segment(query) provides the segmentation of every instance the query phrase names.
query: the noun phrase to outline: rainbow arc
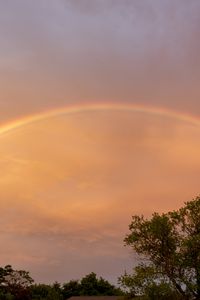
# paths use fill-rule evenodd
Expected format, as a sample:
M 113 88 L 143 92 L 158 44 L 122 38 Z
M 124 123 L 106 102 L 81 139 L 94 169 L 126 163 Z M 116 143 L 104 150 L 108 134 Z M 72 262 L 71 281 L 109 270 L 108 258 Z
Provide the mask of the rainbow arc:
M 191 115 L 189 115 L 164 108 L 151 107 L 133 104 L 128 104 L 106 103 L 100 104 L 79 104 L 71 105 L 42 112 L 36 114 L 30 115 L 17 119 L 5 124 L 0 127 L 0 135 L 3 135 L 9 132 L 32 123 L 39 122 L 51 118 L 55 117 L 69 114 L 73 114 L 82 112 L 103 111 L 126 111 L 142 113 L 161 116 L 181 121 L 186 122 L 194 126 L 200 126 L 200 119 Z

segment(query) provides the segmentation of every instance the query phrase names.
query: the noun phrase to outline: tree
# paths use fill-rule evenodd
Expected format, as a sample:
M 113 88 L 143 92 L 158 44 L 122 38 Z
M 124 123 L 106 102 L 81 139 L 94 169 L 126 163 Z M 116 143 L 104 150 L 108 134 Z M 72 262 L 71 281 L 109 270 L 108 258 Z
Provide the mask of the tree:
M 3 297 L 6 299 L 22 300 L 20 299 L 29 300 L 30 298 L 29 286 L 33 283 L 33 279 L 30 277 L 29 272 L 22 270 L 15 270 L 9 265 L 8 265 L 3 268 L 1 266 L 0 271 L 0 294 L 5 296 L 0 297 L 3 299 Z
M 137 296 L 141 296 L 143 300 L 150 299 L 157 300 L 155 299 L 170 300 L 180 299 L 178 294 L 166 276 L 163 276 L 159 273 L 155 269 L 154 265 L 150 264 L 146 265 L 142 262 L 140 265 L 136 266 L 132 275 L 126 273 L 122 276 L 121 276 L 119 280 L 122 286 L 127 292 L 128 289 L 128 294 L 129 298 L 133 298 Z
M 87 275 L 83 278 L 82 279 L 80 283 L 81 289 L 80 294 L 83 295 L 120 295 L 121 293 L 120 289 L 116 288 L 115 286 L 111 284 L 106 280 L 101 277 L 99 278 L 97 278 L 96 274 L 93 272 Z
M 63 294 L 65 298 L 68 298 L 72 296 L 92 296 L 97 295 L 95 296 L 112 295 L 122 295 L 122 291 L 118 288 L 111 284 L 106 280 L 101 277 L 97 279 L 97 275 L 93 272 L 92 272 L 81 279 L 80 281 L 76 280 L 72 280 L 67 283 L 66 282 L 63 286 Z
M 160 285 L 170 292 L 178 294 L 183 299 L 200 299 L 200 196 L 192 201 L 186 202 L 183 207 L 176 211 L 161 214 L 155 213 L 152 215 L 151 219 L 147 219 L 143 216 L 133 216 L 132 221 L 129 227 L 130 232 L 125 239 L 125 244 L 131 246 L 136 253 L 143 259 L 143 263 L 136 267 L 132 275 L 125 274 L 118 279 L 122 285 L 128 288 L 131 293 L 140 294 L 145 293 L 148 287 L 157 287 Z M 163 299 L 155 297 L 151 299 Z
M 80 284 L 78 280 L 70 280 L 70 281 L 64 284 L 63 287 L 63 294 L 65 298 L 66 299 L 67 299 L 73 296 L 80 296 L 80 288 L 81 290 Z

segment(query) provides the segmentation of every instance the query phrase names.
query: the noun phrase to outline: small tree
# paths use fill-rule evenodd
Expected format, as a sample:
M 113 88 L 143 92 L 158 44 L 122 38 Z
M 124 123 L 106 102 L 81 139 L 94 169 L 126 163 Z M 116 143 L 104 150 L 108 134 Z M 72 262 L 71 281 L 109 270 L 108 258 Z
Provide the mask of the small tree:
M 186 202 L 184 206 L 178 210 L 162 214 L 154 213 L 151 219 L 147 219 L 142 216 L 132 216 L 132 222 L 129 227 L 130 232 L 125 239 L 125 244 L 131 246 L 137 254 L 144 259 L 144 263 L 136 267 L 132 275 L 125 274 L 119 279 L 121 284 L 129 289 L 130 292 L 137 294 L 145 293 L 149 287 L 165 287 L 164 291 L 178 293 L 182 299 L 200 299 L 200 196 L 192 201 Z M 155 297 L 151 299 L 163 299 Z
M 111 284 L 106 280 L 101 277 L 97 279 L 97 275 L 93 272 L 92 272 L 81 279 L 80 281 L 76 280 L 72 280 L 67 283 L 66 282 L 63 286 L 63 294 L 65 298 L 68 298 L 72 296 L 92 296 L 97 295 L 95 296 L 112 295 L 122 295 L 122 291 L 118 288 Z
M 73 296 L 80 296 L 80 288 L 81 290 L 80 284 L 78 280 L 72 280 L 68 282 L 63 285 L 63 294 L 65 298 L 65 299 L 69 298 Z
M 99 278 L 97 278 L 96 274 L 93 272 L 83 277 L 80 283 L 81 290 L 80 293 L 82 295 L 99 295 L 97 296 L 104 295 L 118 295 L 122 294 L 122 291 L 118 288 L 111 284 L 106 280 L 101 277 Z

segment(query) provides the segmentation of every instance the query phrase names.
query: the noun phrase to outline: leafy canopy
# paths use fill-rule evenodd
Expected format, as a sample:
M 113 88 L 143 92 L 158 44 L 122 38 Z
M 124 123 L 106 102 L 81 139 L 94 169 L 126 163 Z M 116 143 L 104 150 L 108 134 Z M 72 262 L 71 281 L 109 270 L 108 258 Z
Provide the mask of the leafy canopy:
M 136 295 L 147 294 L 149 287 L 162 287 L 163 292 L 163 296 L 171 293 L 179 295 L 183 299 L 200 299 L 200 196 L 192 201 L 186 202 L 184 206 L 178 210 L 162 214 L 154 213 L 150 219 L 136 215 L 132 217 L 132 221 L 129 227 L 130 232 L 125 239 L 125 244 L 131 246 L 136 253 L 142 258 L 144 262 L 136 267 L 132 275 L 124 274 L 119 280 L 123 287 L 127 287 L 130 293 Z M 174 299 L 170 295 L 168 299 Z M 151 299 L 162 299 L 161 297 L 155 298 Z

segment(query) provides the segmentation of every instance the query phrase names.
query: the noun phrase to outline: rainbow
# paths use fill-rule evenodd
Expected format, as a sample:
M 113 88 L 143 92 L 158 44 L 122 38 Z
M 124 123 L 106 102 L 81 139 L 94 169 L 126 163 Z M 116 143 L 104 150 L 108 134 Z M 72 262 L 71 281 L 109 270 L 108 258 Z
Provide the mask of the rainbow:
M 153 115 L 161 116 L 177 120 L 191 124 L 191 125 L 199 127 L 200 125 L 200 119 L 196 117 L 164 108 L 158 108 L 133 104 L 103 103 L 99 104 L 80 104 L 70 105 L 63 107 L 45 111 L 40 113 L 26 116 L 12 121 L 0 126 L 0 134 L 1 136 L 14 130 L 22 127 L 26 125 L 41 121 L 47 119 L 67 114 L 71 114 L 83 112 L 102 111 L 127 111 L 150 114 Z

